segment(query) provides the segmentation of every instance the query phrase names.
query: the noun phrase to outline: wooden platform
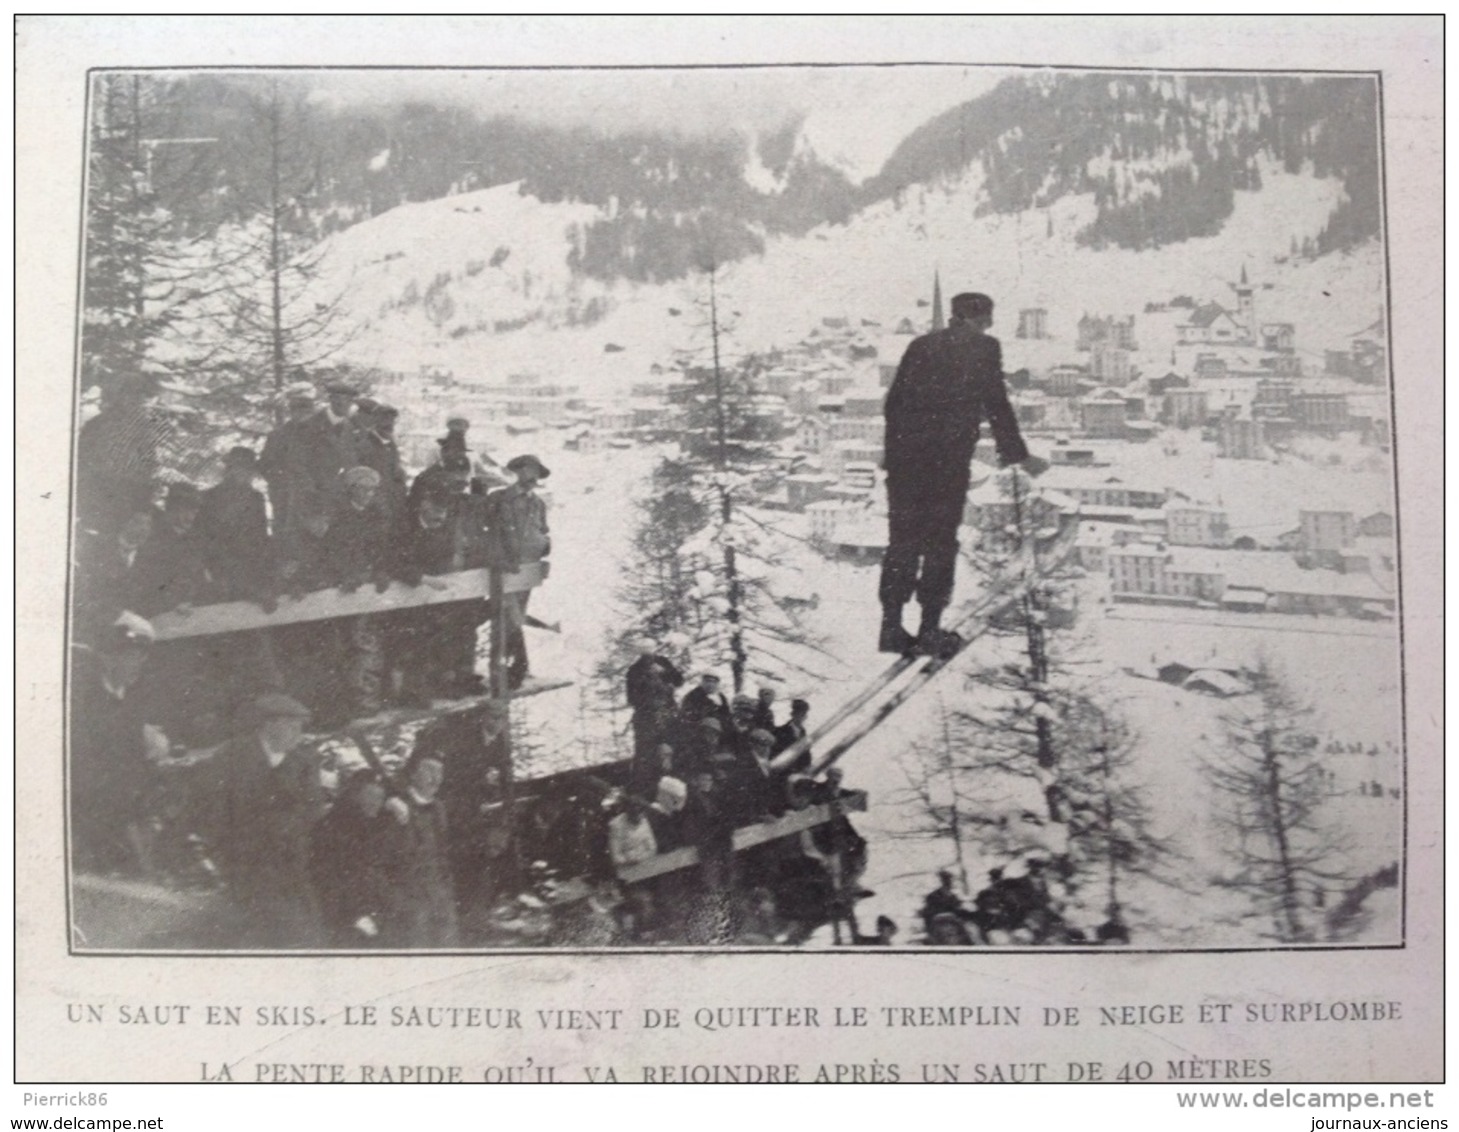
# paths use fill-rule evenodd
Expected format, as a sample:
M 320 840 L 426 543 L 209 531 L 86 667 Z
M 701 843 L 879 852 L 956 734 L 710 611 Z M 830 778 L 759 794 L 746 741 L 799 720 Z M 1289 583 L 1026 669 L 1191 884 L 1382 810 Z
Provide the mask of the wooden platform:
M 151 619 L 158 642 L 226 633 L 257 630 L 320 620 L 394 611 L 488 597 L 491 571 L 483 568 L 427 578 L 414 587 L 395 580 L 381 593 L 369 582 L 348 595 L 334 588 L 310 592 L 295 600 L 284 596 L 273 613 L 267 613 L 255 602 L 232 602 L 198 606 L 186 614 L 170 611 Z M 518 593 L 534 589 L 549 575 L 548 561 L 526 564 L 521 570 L 503 575 L 504 593 Z
M 782 838 L 798 834 L 829 822 L 836 817 L 835 806 L 826 803 L 791 812 L 773 819 L 737 829 L 733 836 L 734 851 L 738 852 Z M 638 883 L 661 875 L 698 865 L 700 857 L 697 848 L 690 846 L 663 853 L 645 861 L 618 870 L 618 879 L 624 883 Z M 843 791 L 839 804 L 840 811 L 863 812 L 867 809 L 867 794 L 863 791 Z

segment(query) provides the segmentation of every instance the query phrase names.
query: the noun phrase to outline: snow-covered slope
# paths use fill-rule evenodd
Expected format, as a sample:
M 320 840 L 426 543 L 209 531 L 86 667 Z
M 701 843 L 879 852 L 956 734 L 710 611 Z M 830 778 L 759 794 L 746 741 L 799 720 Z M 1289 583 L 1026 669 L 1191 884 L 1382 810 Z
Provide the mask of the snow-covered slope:
M 1235 305 L 1228 285 L 1244 266 L 1258 285 L 1259 317 L 1296 323 L 1298 347 L 1311 355 L 1372 323 L 1383 305 L 1381 251 L 1371 243 L 1352 252 L 1293 262 L 1289 248 L 1320 231 L 1342 196 L 1338 181 L 1265 168 L 1262 191 L 1237 194 L 1235 213 L 1218 235 L 1144 251 L 1083 248 L 1074 238 L 1094 213 L 1092 199 L 1071 196 L 1034 213 L 975 215 L 983 193 L 976 171 L 944 188 L 919 187 L 868 208 L 843 225 L 823 225 L 802 238 L 770 237 L 763 255 L 726 266 L 719 279 L 722 316 L 733 327 L 728 350 L 759 350 L 796 341 L 828 315 L 872 319 L 888 330 L 902 317 L 928 318 L 916 303 L 929 295 L 933 270 L 941 271 L 945 294 L 974 288 L 995 295 L 1009 368 L 1072 359 L 1075 324 L 1082 313 L 1136 314 L 1146 367 L 1168 366 L 1175 319 L 1139 317 L 1146 303 L 1184 294 Z M 466 379 L 529 370 L 572 379 L 589 391 L 615 392 L 681 347 L 706 345 L 707 281 L 703 275 L 660 285 L 613 284 L 576 277 L 568 265 L 575 234 L 602 212 L 591 205 L 540 202 L 511 184 L 443 200 L 404 206 L 338 234 L 329 242 L 327 290 L 340 292 L 359 328 L 346 353 L 355 361 L 405 372 L 440 364 Z M 1011 342 L 1019 307 L 1046 307 L 1052 342 Z

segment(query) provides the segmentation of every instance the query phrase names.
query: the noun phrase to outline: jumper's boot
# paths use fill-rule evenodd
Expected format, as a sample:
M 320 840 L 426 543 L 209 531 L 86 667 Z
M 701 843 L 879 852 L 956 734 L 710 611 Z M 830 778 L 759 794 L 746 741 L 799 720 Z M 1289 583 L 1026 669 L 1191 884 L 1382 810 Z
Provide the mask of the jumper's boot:
M 911 655 L 915 645 L 915 639 L 905 629 L 902 624 L 900 607 L 883 606 L 883 618 L 879 638 L 878 648 L 880 652 L 901 655 Z
M 938 607 L 924 607 L 920 629 L 915 642 L 915 651 L 917 655 L 926 656 L 941 660 L 949 659 L 962 647 L 963 641 L 956 631 L 941 629 L 940 624 L 942 609 Z

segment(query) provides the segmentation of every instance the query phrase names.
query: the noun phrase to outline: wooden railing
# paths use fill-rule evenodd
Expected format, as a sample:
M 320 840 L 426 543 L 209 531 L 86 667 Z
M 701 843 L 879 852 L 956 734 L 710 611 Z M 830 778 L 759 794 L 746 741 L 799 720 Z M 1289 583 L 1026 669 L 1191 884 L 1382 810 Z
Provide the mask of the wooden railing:
M 779 817 L 737 829 L 733 836 L 733 848 L 737 852 L 812 829 L 833 820 L 839 810 L 845 812 L 864 812 L 867 807 L 866 791 L 852 790 L 843 792 L 836 803 L 825 803 L 790 812 Z M 697 865 L 701 859 L 696 847 L 690 846 L 673 850 L 618 870 L 617 874 L 620 881 L 631 884 Z
M 320 620 L 394 611 L 489 597 L 492 570 L 481 568 L 426 578 L 416 587 L 395 580 L 381 593 L 368 581 L 349 594 L 333 588 L 309 592 L 296 599 L 281 597 L 275 611 L 267 614 L 257 602 L 239 601 L 198 606 L 185 613 L 173 610 L 151 619 L 158 642 L 226 633 L 249 631 Z M 502 577 L 502 592 L 517 593 L 535 588 L 548 576 L 548 562 L 530 563 Z

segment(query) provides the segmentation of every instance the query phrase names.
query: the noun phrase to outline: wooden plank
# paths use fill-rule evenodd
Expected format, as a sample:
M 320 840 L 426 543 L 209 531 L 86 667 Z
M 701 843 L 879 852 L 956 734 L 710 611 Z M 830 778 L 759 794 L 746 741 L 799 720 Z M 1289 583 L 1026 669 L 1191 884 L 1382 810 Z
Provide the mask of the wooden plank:
M 284 596 L 273 613 L 265 613 L 256 602 L 229 602 L 196 607 L 188 613 L 167 612 L 151 620 L 159 641 L 262 629 L 326 619 L 388 612 L 488 597 L 491 571 L 483 568 L 429 578 L 416 587 L 394 580 L 384 592 L 378 592 L 370 582 L 347 595 L 334 588 L 311 592 L 295 600 Z M 526 564 L 521 570 L 503 575 L 503 590 L 510 594 L 535 588 L 549 575 L 548 561 Z
M 406 725 L 419 720 L 463 713 L 483 707 L 494 698 L 488 693 L 453 699 L 434 699 L 430 706 L 389 708 L 368 716 L 353 720 L 337 730 L 341 733 L 381 729 Z M 541 678 L 529 677 L 519 688 L 509 693 L 507 699 L 520 699 L 573 686 L 573 681 L 566 679 Z
M 794 835 L 827 823 L 837 816 L 836 807 L 828 802 L 793 811 L 774 819 L 737 829 L 733 836 L 734 851 L 738 852 L 778 839 Z M 618 870 L 618 878 L 624 883 L 635 883 L 699 864 L 699 854 L 697 848 L 690 846 L 674 850 Z M 867 807 L 867 794 L 863 790 L 843 791 L 838 804 L 841 812 L 864 812 Z

